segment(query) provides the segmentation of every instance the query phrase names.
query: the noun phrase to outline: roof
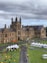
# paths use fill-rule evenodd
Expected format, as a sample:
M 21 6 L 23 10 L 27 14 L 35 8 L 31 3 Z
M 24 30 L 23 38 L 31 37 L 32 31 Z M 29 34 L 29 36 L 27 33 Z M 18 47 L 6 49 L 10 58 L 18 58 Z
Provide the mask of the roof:
M 36 25 L 32 26 L 22 26 L 22 27 L 24 30 L 32 28 L 35 30 L 42 30 L 40 29 L 44 26 L 40 25 Z
M 0 32 L 4 32 L 6 30 L 10 32 L 13 32 L 14 30 L 10 28 L 5 28 L 7 29 L 1 28 L 0 27 Z
M 0 28 L 0 32 L 3 32 L 4 30 L 4 28 Z

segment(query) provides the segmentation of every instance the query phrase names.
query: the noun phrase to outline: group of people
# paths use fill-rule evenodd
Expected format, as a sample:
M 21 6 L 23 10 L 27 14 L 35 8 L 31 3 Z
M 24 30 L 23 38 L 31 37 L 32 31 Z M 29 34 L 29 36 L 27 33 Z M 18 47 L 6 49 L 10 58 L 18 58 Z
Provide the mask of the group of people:
M 12 51 L 16 49 L 16 51 L 19 47 L 16 43 L 15 45 L 11 45 L 7 47 L 6 48 L 7 52 L 8 50 L 11 51 Z
M 47 48 L 47 44 L 40 43 L 34 42 L 32 42 L 31 45 L 32 46 L 38 47 Z

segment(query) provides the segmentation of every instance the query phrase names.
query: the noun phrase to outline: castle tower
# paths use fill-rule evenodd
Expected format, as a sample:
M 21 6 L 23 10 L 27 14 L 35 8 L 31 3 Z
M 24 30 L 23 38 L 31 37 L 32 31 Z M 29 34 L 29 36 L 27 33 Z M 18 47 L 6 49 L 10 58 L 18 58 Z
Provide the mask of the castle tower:
M 14 30 L 16 32 L 16 36 L 17 40 L 20 40 L 21 32 L 21 18 L 19 18 L 19 21 L 17 17 L 16 16 L 14 23 L 13 20 L 14 19 L 11 19 L 13 23 L 13 24 L 11 24 L 10 28 Z
M 20 17 L 18 21 L 18 18 L 16 19 L 17 21 L 16 22 L 16 26 L 17 36 L 17 40 L 20 40 L 21 34 L 21 19 Z

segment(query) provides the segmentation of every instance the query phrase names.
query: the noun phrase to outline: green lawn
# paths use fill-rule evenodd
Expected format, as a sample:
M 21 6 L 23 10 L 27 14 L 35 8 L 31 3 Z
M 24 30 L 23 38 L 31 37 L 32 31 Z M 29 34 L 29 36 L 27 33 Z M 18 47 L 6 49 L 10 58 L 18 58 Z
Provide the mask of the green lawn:
M 17 44 L 12 42 L 11 42 L 9 43 L 0 43 L 0 46 L 6 46 L 14 44 Z
M 31 39 L 33 40 L 40 43 L 46 43 L 47 45 L 47 40 L 35 39 Z
M 47 40 L 42 40 L 39 42 L 46 44 L 47 44 Z
M 47 54 L 47 49 L 39 48 L 35 48 L 34 46 L 34 49 L 32 49 L 28 48 L 28 53 L 29 57 L 28 55 L 29 61 L 29 63 L 47 63 L 47 60 L 42 58 L 43 53 L 44 54 Z
M 16 50 L 11 52 L 4 52 L 0 53 L 0 63 L 19 63 L 19 48 L 16 52 Z

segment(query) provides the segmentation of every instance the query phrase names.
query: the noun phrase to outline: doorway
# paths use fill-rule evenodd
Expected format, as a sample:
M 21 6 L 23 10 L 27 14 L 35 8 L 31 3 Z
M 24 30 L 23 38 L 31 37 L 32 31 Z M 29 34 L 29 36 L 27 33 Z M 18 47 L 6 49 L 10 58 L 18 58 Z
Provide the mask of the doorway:
M 20 40 L 20 37 L 18 37 L 18 40 Z

